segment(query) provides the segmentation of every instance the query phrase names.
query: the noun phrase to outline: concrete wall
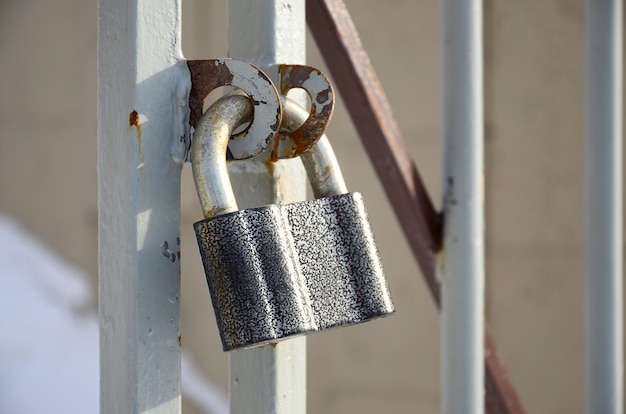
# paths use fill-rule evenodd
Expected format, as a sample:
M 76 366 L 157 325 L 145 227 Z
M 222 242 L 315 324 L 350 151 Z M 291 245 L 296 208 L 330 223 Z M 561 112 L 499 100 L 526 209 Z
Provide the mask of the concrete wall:
M 583 75 L 584 3 L 580 0 L 516 1 L 485 1 L 485 49 L 487 224 L 487 319 L 528 413 L 582 413 L 584 405 L 583 358 Z M 97 279 L 96 120 L 96 1 L 58 0 L 7 1 L 0 2 L 0 210 L 12 215 L 66 257 Z M 440 364 L 438 315 L 341 102 L 328 132 L 343 167 L 350 188 L 364 192 L 397 309 L 395 317 L 309 337 L 308 404 L 310 413 L 438 412 L 440 404 Z M 439 4 L 435 2 L 349 0 L 348 5 L 418 165 L 436 203 L 440 204 Z M 182 345 L 196 357 L 207 376 L 227 389 L 227 356 L 221 352 L 191 224 L 201 216 L 189 168 L 183 173 Z M 226 56 L 225 1 L 185 0 L 183 49 L 189 59 Z M 309 60 L 312 65 L 325 68 L 310 39 Z M 185 413 L 195 410 L 184 401 Z

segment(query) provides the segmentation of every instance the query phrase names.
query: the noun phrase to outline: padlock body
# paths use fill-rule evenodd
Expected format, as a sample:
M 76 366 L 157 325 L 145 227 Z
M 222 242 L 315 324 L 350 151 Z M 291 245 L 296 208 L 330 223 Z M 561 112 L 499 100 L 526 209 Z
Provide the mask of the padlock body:
M 283 209 L 275 204 L 265 207 L 243 210 L 210 218 L 194 224 L 195 230 L 224 351 L 244 347 L 261 345 L 294 335 L 307 333 L 316 330 L 307 287 L 302 273 L 298 268 L 297 255 L 293 250 L 293 243 L 289 236 L 290 230 Z
M 313 308 L 316 326 L 319 330 L 359 323 L 390 314 L 394 310 L 380 259 L 361 194 L 355 192 L 336 196 L 328 197 L 285 205 L 299 263 L 306 281 Z
M 293 336 L 363 322 L 393 313 L 393 306 L 362 198 L 358 192 L 284 205 L 275 205 L 239 211 L 203 220 L 194 224 L 224 351 L 259 345 Z

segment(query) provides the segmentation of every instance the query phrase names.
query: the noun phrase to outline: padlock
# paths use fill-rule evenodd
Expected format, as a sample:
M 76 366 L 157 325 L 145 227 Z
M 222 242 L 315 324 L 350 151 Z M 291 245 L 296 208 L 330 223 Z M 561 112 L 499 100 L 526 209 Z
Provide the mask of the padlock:
M 300 156 L 307 173 L 315 199 L 286 205 L 282 208 L 288 211 L 292 234 L 298 253 L 298 258 L 309 290 L 317 329 L 325 329 L 363 322 L 391 314 L 394 310 L 382 265 L 361 194 L 357 192 L 349 193 L 330 142 L 323 134 L 314 146 Z M 283 125 L 301 125 L 310 114 L 290 99 L 283 99 Z
M 213 104 L 199 122 L 192 146 L 192 168 L 205 219 L 194 225 L 224 351 L 270 343 L 291 337 L 334 327 L 351 325 L 393 313 L 393 307 L 382 268 L 360 194 L 356 193 L 337 195 L 285 205 L 271 205 L 238 211 L 226 167 L 226 148 L 232 130 L 252 117 L 252 103 L 244 96 L 227 96 Z M 315 193 L 321 194 L 331 181 L 338 184 L 328 194 L 346 192 L 341 175 L 327 140 L 324 136 L 309 152 L 302 156 Z

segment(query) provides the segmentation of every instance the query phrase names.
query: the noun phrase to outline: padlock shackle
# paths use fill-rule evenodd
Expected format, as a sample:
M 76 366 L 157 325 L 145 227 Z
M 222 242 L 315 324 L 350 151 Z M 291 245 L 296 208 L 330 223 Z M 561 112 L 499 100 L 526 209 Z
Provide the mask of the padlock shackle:
M 308 176 L 313 192 L 315 198 L 321 198 L 336 195 L 346 194 L 348 191 L 340 167 L 330 143 L 326 135 L 322 135 L 318 142 L 310 149 L 300 156 Z M 309 112 L 290 99 L 286 98 L 282 98 L 283 110 L 283 121 L 281 125 L 281 129 L 294 129 L 303 123 L 309 116 Z
M 191 162 L 194 179 L 202 210 L 205 218 L 216 216 L 238 210 L 227 168 L 226 154 L 229 141 L 234 129 L 246 122 L 252 121 L 254 108 L 248 97 L 240 95 L 229 95 L 219 99 L 203 114 L 195 129 L 191 152 Z
M 191 160 L 194 179 L 204 218 L 237 211 L 238 208 L 227 169 L 226 153 L 229 141 L 234 129 L 246 122 L 252 121 L 254 108 L 248 97 L 240 95 L 231 95 L 219 98 L 202 116 L 195 130 L 191 151 Z M 301 155 L 302 161 L 308 176 L 315 198 L 320 198 L 348 193 L 340 167 L 328 138 L 324 134 L 313 147 Z M 283 97 L 283 123 L 280 127 L 288 130 L 300 126 L 308 117 L 310 113 L 293 101 Z

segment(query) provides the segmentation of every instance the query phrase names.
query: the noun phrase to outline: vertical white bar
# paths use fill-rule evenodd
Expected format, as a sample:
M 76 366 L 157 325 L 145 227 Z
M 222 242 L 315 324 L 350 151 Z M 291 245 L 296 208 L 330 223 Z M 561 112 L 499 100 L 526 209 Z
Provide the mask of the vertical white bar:
M 100 371 L 101 380 L 100 413 L 180 413 L 179 265 L 180 175 L 182 164 L 174 160 L 171 149 L 187 131 L 187 98 L 190 87 L 189 75 L 180 50 L 180 0 L 100 0 L 98 4 L 98 158 Z
M 484 194 L 483 139 L 483 60 L 482 37 L 482 0 L 442 0 L 443 132 L 444 156 L 444 239 L 439 269 L 442 288 L 442 412 L 446 414 L 475 414 L 484 413 Z
M 622 0 L 587 0 L 586 11 L 586 191 L 585 197 L 586 233 L 586 277 L 585 296 L 587 413 L 623 413 L 624 407 L 623 392 L 623 266 L 622 249 L 623 245 L 622 226 L 622 69 L 623 26 Z
M 234 414 L 270 413 L 283 414 L 302 414 L 306 412 L 306 339 L 302 337 L 280 342 L 273 346 L 230 352 L 230 412 Z M 229 55 L 255 64 L 263 69 L 279 63 L 294 63 L 303 64 L 305 60 L 305 0 L 260 0 L 256 1 L 228 0 L 228 39 Z M 306 197 L 305 172 L 299 159 L 268 164 L 266 155 L 255 160 L 230 163 L 229 170 L 240 208 L 256 206 L 271 203 L 287 203 L 302 200 Z

